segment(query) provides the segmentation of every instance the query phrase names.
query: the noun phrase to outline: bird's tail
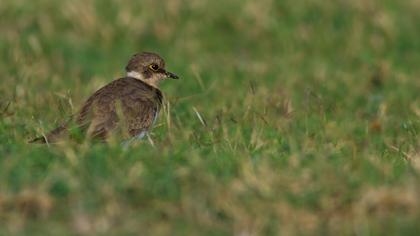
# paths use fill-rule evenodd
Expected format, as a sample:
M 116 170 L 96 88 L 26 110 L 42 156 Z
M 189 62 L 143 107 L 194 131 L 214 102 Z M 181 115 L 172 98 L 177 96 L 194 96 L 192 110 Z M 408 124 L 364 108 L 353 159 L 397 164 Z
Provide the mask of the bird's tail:
M 45 144 L 46 143 L 55 143 L 68 134 L 68 122 L 65 122 L 56 128 L 45 135 L 38 137 L 35 138 L 29 141 L 29 143 Z

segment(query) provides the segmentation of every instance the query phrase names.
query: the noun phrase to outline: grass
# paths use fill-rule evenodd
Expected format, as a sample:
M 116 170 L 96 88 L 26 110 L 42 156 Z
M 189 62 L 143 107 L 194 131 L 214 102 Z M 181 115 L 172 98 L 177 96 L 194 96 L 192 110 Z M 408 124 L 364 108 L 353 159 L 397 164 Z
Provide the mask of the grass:
M 417 235 L 420 230 L 420 95 L 420 31 L 418 27 L 420 6 L 417 0 L 294 1 L 252 0 L 212 1 L 159 1 L 5 0 L 0 5 L 0 70 L 2 77 L 0 88 L 0 235 Z M 125 150 L 118 144 L 67 143 L 53 146 L 28 145 L 27 140 L 54 127 L 71 114 L 77 111 L 90 94 L 113 79 L 122 76 L 125 63 L 137 51 L 155 51 L 166 59 L 168 69 L 180 75 L 180 81 L 168 81 L 162 85 L 167 105 L 151 135 L 154 147 L 146 139 Z

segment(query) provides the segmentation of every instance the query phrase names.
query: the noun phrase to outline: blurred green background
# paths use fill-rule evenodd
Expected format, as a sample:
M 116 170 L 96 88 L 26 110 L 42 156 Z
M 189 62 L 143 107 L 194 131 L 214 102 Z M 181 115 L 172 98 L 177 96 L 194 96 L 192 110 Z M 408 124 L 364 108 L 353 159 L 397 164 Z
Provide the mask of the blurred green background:
M 362 0 L 290 0 L 172 1 L 72 0 L 1 0 L 0 6 L 0 235 L 417 235 L 420 230 L 420 92 L 420 0 Z M 158 52 L 166 61 L 168 69 L 181 77 L 180 81 L 167 81 L 161 85 L 166 98 L 166 106 L 151 134 L 154 146 L 145 139 L 124 151 L 119 144 L 67 143 L 48 147 L 27 144 L 27 140 L 49 130 L 78 110 L 85 99 L 97 89 L 116 78 L 124 76 L 124 67 L 131 55 L 140 51 Z

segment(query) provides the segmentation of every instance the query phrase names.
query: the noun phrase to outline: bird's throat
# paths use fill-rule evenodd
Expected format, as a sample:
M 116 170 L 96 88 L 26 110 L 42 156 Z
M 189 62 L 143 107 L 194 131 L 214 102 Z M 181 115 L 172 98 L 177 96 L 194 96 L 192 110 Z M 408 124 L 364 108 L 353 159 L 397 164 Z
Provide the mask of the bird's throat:
M 155 88 L 158 88 L 159 86 L 159 80 L 157 78 L 153 77 L 147 79 L 140 73 L 136 71 L 130 71 L 128 72 L 127 73 L 127 77 L 131 77 L 142 81 L 147 84 Z

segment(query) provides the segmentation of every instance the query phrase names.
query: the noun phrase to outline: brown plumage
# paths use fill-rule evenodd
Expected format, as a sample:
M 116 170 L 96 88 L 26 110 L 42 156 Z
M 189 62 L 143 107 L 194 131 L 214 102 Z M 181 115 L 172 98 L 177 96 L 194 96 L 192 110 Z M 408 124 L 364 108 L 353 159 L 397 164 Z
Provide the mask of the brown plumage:
M 31 143 L 55 143 L 64 137 L 69 135 L 69 131 L 74 127 L 84 133 L 87 137 L 102 140 L 106 140 L 111 133 L 119 129 L 125 131 L 129 137 L 137 137 L 141 138 L 152 126 L 157 116 L 162 104 L 162 94 L 158 87 L 159 82 L 164 79 L 168 78 L 179 79 L 176 75 L 166 71 L 164 60 L 156 54 L 152 53 L 140 53 L 133 56 L 126 66 L 127 76 L 113 81 L 103 87 L 97 91 L 90 97 L 86 101 L 79 112 L 68 121 L 64 123 L 44 136 L 33 139 Z

